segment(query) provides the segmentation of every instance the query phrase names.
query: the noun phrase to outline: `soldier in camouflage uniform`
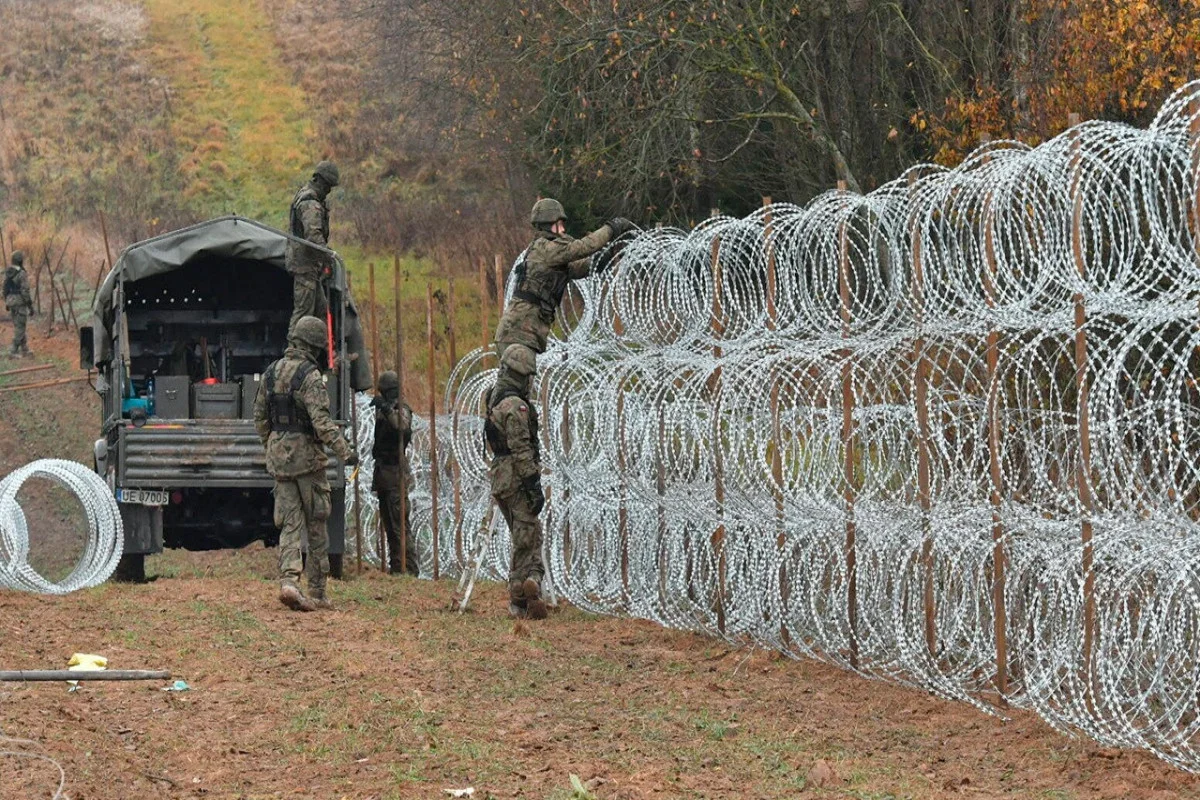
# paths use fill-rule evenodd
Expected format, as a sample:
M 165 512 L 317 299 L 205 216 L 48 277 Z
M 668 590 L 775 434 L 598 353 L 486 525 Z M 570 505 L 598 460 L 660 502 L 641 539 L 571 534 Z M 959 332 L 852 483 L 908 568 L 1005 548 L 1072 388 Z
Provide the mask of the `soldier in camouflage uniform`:
M 375 462 L 371 489 L 377 494 L 382 521 L 386 535 L 390 574 L 402 573 L 400 531 L 404 532 L 405 567 L 409 575 L 418 576 L 419 568 L 410 522 L 409 488 L 412 484 L 412 475 L 407 456 L 407 451 L 412 438 L 412 410 L 400 397 L 400 386 L 397 373 L 388 369 L 379 376 L 376 395 L 372 402 L 375 413 L 374 443 L 372 453 Z
M 498 353 L 501 357 L 510 344 L 522 344 L 537 353 L 545 352 L 549 333 L 569 281 L 588 276 L 592 269 L 591 255 L 636 226 L 628 220 L 617 216 L 597 230 L 576 241 L 565 233 L 565 210 L 557 200 L 547 198 L 537 201 L 532 210 L 531 221 L 539 233 L 522 255 L 515 269 L 517 281 L 512 297 L 503 313 L 495 335 Z
M 14 250 L 11 259 L 12 263 L 6 270 L 4 282 L 4 293 L 6 306 L 12 317 L 14 329 L 13 339 L 10 351 L 11 355 L 31 356 L 27 343 L 26 332 L 27 322 L 32 306 L 32 301 L 27 274 L 23 266 L 24 256 L 22 251 Z
M 289 216 L 290 234 L 323 247 L 329 247 L 329 211 L 326 200 L 330 191 L 339 184 L 340 177 L 339 170 L 331 161 L 321 161 L 316 166 L 312 177 L 295 195 L 290 208 Z M 293 312 L 289 325 L 289 333 L 293 330 L 301 317 L 308 315 L 325 318 L 327 303 L 324 284 L 332 268 L 325 253 L 294 241 L 289 241 L 287 249 L 287 267 L 293 276 L 294 286 Z
M 347 465 L 357 464 L 357 457 L 340 433 L 329 412 L 329 395 L 321 374 L 326 338 L 325 321 L 308 316 L 301 318 L 289 338 L 289 345 L 283 357 L 268 367 L 255 400 L 254 415 L 256 429 L 266 449 L 266 469 L 275 479 L 274 523 L 280 528 L 280 601 L 293 610 L 308 611 L 332 608 L 325 594 L 326 577 L 329 573 L 327 523 L 331 508 L 331 489 L 326 472 L 327 463 L 326 446 Z M 302 564 L 302 542 L 306 531 L 308 538 L 307 576 L 309 595 L 305 596 L 298 585 Z
M 531 349 L 521 344 L 511 344 L 504 351 L 496 383 L 488 397 L 485 436 L 492 458 L 489 468 L 491 492 L 508 525 L 512 540 L 512 560 L 509 578 L 510 611 L 514 616 L 545 619 L 547 611 L 540 592 L 544 572 L 542 558 L 543 533 L 539 518 L 545 500 L 541 484 L 537 413 L 530 401 L 530 392 L 537 358 Z

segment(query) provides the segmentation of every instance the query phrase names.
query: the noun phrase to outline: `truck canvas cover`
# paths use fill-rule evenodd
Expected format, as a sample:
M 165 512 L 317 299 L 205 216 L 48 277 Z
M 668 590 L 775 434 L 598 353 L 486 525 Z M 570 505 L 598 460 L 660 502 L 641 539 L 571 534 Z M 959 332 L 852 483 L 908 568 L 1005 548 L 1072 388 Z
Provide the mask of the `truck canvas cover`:
M 335 252 L 293 237 L 282 231 L 243 217 L 232 215 L 211 220 L 136 243 L 123 252 L 101 286 L 93 308 L 95 339 L 95 362 L 98 366 L 111 360 L 114 318 L 113 300 L 119 281 L 130 282 L 222 258 L 252 260 L 286 270 L 286 250 L 289 239 L 326 252 L 335 265 L 330 288 L 346 296 L 344 331 L 348 353 L 359 355 L 353 360 L 350 381 L 354 391 L 370 388 L 371 379 L 363 334 L 354 300 L 347 294 L 345 266 Z

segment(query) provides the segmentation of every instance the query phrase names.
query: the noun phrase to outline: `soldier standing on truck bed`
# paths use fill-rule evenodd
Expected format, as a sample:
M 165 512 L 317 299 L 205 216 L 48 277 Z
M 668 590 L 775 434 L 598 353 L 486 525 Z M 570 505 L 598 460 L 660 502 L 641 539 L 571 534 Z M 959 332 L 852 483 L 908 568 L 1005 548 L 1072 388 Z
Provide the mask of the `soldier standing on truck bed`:
M 294 236 L 328 248 L 330 231 L 327 198 L 330 191 L 340 183 L 339 169 L 331 161 L 323 160 L 316 165 L 312 177 L 294 196 L 289 213 L 289 232 Z M 293 314 L 289 324 L 289 335 L 303 316 L 309 315 L 324 319 L 326 315 L 327 302 L 325 282 L 331 273 L 332 267 L 325 253 L 289 240 L 286 255 L 287 269 L 294 276 Z
M 590 256 L 636 226 L 624 217 L 617 217 L 578 241 L 565 233 L 566 214 L 562 204 L 555 199 L 545 198 L 536 202 L 531 213 L 531 223 L 537 231 L 536 237 L 522 255 L 515 269 L 516 283 L 512 298 L 503 313 L 495 334 L 498 355 L 502 355 L 510 344 L 522 344 L 537 353 L 545 352 L 549 333 L 569 281 L 589 276 L 592 268 Z
M 541 584 L 544 573 L 542 550 L 543 533 L 539 518 L 545 502 L 542 486 L 537 414 L 530 402 L 531 387 L 536 367 L 536 356 L 531 349 L 520 344 L 511 344 L 504 352 L 495 385 L 488 396 L 485 424 L 485 438 L 492 455 L 489 471 L 491 493 L 509 528 L 512 540 L 512 558 L 509 577 L 510 613 L 514 616 L 544 619 L 548 613 L 541 595 Z
M 329 394 L 320 374 L 326 343 L 326 322 L 311 316 L 302 317 L 289 336 L 289 345 L 282 358 L 267 367 L 254 404 L 255 426 L 266 450 L 266 469 L 274 478 L 274 522 L 279 529 L 280 601 L 292 610 L 307 611 L 332 608 L 324 590 L 329 571 L 327 521 L 331 508 L 331 488 L 326 474 L 327 458 L 323 444 L 348 466 L 356 464 L 358 459 L 329 414 Z M 304 532 L 308 534 L 308 558 L 305 568 L 309 592 L 306 597 L 299 588 Z
M 5 304 L 12 317 L 14 330 L 13 339 L 10 351 L 11 355 L 31 356 L 27 343 L 26 330 L 28 317 L 32 308 L 32 301 L 27 274 L 23 266 L 24 256 L 22 251 L 16 249 L 11 255 L 11 265 L 6 269 L 4 281 Z
M 407 451 L 412 438 L 412 409 L 400 397 L 399 375 L 390 369 L 379 376 L 376 395 L 372 402 L 375 415 L 374 441 L 372 453 L 375 462 L 371 488 L 377 495 L 388 548 L 389 573 L 399 575 L 403 570 L 416 577 L 420 572 L 410 522 L 409 488 L 412 484 L 412 475 L 407 456 Z M 401 557 L 402 547 L 405 555 L 403 566 Z M 404 540 L 401 544 L 401 530 Z

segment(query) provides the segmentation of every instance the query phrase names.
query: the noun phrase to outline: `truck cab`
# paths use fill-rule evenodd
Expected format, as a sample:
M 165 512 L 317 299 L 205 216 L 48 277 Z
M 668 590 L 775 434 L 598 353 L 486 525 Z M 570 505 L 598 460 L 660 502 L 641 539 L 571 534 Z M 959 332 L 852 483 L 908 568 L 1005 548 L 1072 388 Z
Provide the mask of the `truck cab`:
M 253 423 L 254 400 L 267 366 L 284 354 L 294 286 L 285 264 L 288 241 L 317 249 L 328 267 L 327 291 L 337 368 L 325 372 L 332 415 L 339 425 L 348 426 L 352 392 L 371 385 L 357 312 L 349 295 L 344 264 L 337 254 L 252 220 L 229 215 L 134 244 L 123 252 L 96 295 L 92 325 L 80 329 L 81 365 L 98 373 L 94 384 L 101 400 L 100 436 L 95 443 L 95 467 L 112 488 L 121 508 L 126 550 L 117 577 L 133 580 L 144 579 L 144 557 L 166 547 L 199 550 L 242 547 L 258 539 L 271 546 L 279 540 L 273 520 L 273 480 L 265 468 L 264 450 Z M 328 466 L 333 506 L 329 522 L 330 571 L 340 577 L 344 544 L 345 479 L 343 465 L 331 456 Z

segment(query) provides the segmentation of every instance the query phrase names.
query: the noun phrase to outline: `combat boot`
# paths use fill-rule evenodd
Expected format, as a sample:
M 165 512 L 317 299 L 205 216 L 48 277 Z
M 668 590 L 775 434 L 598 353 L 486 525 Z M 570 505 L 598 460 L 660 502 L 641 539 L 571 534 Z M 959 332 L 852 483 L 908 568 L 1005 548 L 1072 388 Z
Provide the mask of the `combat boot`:
M 515 585 L 510 585 L 510 595 L 509 612 L 510 616 L 519 619 L 524 619 L 529 616 L 525 597 L 524 593 L 523 584 L 517 584 Z
M 526 603 L 526 607 L 530 619 L 537 620 L 541 620 L 547 618 L 547 608 L 545 603 L 541 596 L 539 583 L 531 578 L 527 578 L 522 585 L 522 590 Z
M 330 600 L 326 597 L 323 590 L 319 592 L 310 590 L 310 598 L 309 598 L 316 610 L 325 611 L 330 611 L 334 610 L 334 606 Z
M 280 602 L 287 607 L 295 611 L 310 612 L 317 610 L 317 606 L 308 598 L 304 596 L 296 586 L 286 584 L 281 587 L 279 597 Z

